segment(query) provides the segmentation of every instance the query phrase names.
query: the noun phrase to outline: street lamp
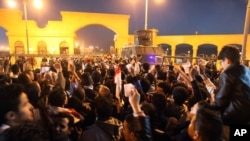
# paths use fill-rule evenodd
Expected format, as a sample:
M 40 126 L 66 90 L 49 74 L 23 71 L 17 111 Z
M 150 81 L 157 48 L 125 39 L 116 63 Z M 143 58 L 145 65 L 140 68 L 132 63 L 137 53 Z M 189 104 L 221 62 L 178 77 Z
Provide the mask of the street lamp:
M 148 28 L 148 0 L 145 0 L 145 22 L 144 29 L 147 30 Z
M 28 28 L 28 24 L 27 19 L 28 21 L 27 16 L 27 0 L 22 0 L 23 7 L 24 13 L 25 27 L 26 33 L 25 31 L 26 37 L 27 53 L 28 55 L 29 53 L 29 43 Z M 42 7 L 42 3 L 41 0 L 33 0 L 34 3 L 33 3 L 35 7 L 40 8 Z M 16 0 L 8 0 L 8 5 L 13 8 L 16 7 L 17 3 L 16 4 Z
M 145 22 L 144 29 L 147 30 L 148 28 L 148 0 L 145 0 Z M 155 0 L 156 2 L 160 3 L 164 0 Z
M 241 57 L 242 61 L 246 59 L 246 48 L 248 36 L 249 29 L 250 17 L 250 1 L 248 0 L 248 2 L 246 12 L 245 22 L 244 29 L 243 43 L 242 48 L 242 52 Z

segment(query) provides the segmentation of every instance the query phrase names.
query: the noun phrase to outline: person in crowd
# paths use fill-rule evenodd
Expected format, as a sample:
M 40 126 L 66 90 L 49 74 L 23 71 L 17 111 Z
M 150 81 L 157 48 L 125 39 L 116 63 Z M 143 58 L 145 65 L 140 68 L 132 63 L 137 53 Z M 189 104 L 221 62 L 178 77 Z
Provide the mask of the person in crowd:
M 108 69 L 107 71 L 107 75 L 105 79 L 103 84 L 109 88 L 112 94 L 115 94 L 116 92 L 116 86 L 114 78 L 115 74 L 115 70 L 113 69 Z
M 211 93 L 210 95 L 206 87 L 206 83 L 204 83 L 202 78 L 201 77 L 205 78 L 203 77 L 205 76 L 201 75 L 200 70 L 198 66 L 192 66 L 192 67 L 189 71 L 189 76 L 188 74 L 191 83 L 193 94 L 188 100 L 187 106 L 188 104 L 189 109 L 196 103 L 200 101 L 206 101 L 204 100 L 210 101 L 211 99 Z M 198 79 L 201 78 L 200 80 Z
M 240 63 L 240 53 L 239 49 L 235 46 L 231 45 L 227 45 L 223 47 L 218 56 L 220 62 L 223 69 L 219 77 L 219 84 L 218 89 L 216 94 L 215 92 L 215 100 L 210 104 L 213 109 L 221 111 L 221 115 L 223 120 L 224 125 L 228 126 L 229 128 L 225 127 L 225 131 L 229 131 L 235 127 L 240 126 L 249 126 L 250 118 L 250 113 L 247 107 L 250 107 L 250 70 L 245 66 Z M 226 138 L 228 138 L 229 133 L 225 133 Z
M 166 81 L 167 77 L 167 76 L 166 72 L 164 72 L 161 65 L 157 64 L 156 66 L 155 64 L 155 76 L 157 83 Z
M 2 72 L 1 74 L 0 72 L 0 85 L 6 85 L 11 84 L 11 81 L 8 75 Z
M 216 82 L 215 81 L 217 77 L 217 71 L 216 62 L 212 59 L 208 60 L 208 61 L 205 66 L 205 72 L 208 77 L 209 77 L 212 82 Z
M 25 61 L 24 65 L 23 63 L 23 71 L 29 70 L 33 70 L 33 64 L 32 66 L 33 61 L 32 63 L 33 59 L 32 58 L 27 58 Z
M 193 106 L 190 112 L 190 116 L 191 120 L 187 128 L 184 128 L 177 136 L 176 141 L 220 141 L 222 140 L 223 130 L 223 123 L 219 112 L 217 111 L 212 110 L 209 106 L 209 103 L 208 103 L 204 101 L 200 101 Z
M 165 130 L 168 119 L 164 114 L 167 104 L 167 99 L 163 92 L 156 91 L 152 93 L 151 92 L 150 100 L 146 103 L 142 103 L 142 109 L 145 113 L 147 115 L 150 117 L 150 120 L 152 132 L 153 140 L 161 141 L 165 141 L 168 137 L 165 133 L 164 130 Z
M 34 71 L 32 70 L 26 70 L 24 71 L 33 82 L 35 78 L 34 74 Z
M 101 85 L 101 78 L 102 80 L 101 73 L 98 71 L 94 71 L 94 73 L 93 71 L 91 75 L 93 82 L 93 88 L 95 92 L 99 92 L 98 91 Z
M 84 122 L 82 122 L 82 127 L 83 131 L 87 129 L 86 128 L 94 123 L 95 119 L 95 112 L 93 106 L 91 107 L 90 103 L 86 102 L 85 97 L 85 93 L 84 89 L 78 87 L 78 88 L 73 91 L 72 97 L 70 97 L 68 101 L 67 108 L 72 108 L 74 109 L 84 117 Z
M 105 97 L 112 98 L 112 95 L 109 88 L 108 87 L 104 85 L 100 85 L 98 91 L 98 97 Z
M 54 87 L 52 91 L 50 93 L 48 97 L 49 104 L 50 106 L 61 107 L 63 108 L 68 102 L 68 97 L 66 91 L 62 88 L 58 86 L 56 87 Z
M 128 97 L 129 101 L 130 104 L 133 110 L 133 114 L 128 114 L 125 118 L 123 123 L 123 127 L 122 134 L 125 141 L 151 141 L 153 140 L 152 135 L 150 120 L 151 119 L 147 116 L 145 114 L 142 110 L 140 106 L 140 95 L 135 88 L 131 91 L 131 95 Z
M 64 89 L 65 89 L 66 83 L 65 77 L 63 75 L 63 68 L 61 64 L 60 63 L 56 63 L 55 62 L 54 67 L 57 73 L 57 78 L 56 76 L 57 79 L 55 80 L 55 84 L 53 85 L 58 86 L 59 86 L 63 88 Z
M 39 83 L 34 81 L 32 82 L 31 82 L 25 85 L 26 89 L 24 90 L 27 95 L 30 102 L 35 108 L 38 108 L 39 107 L 37 101 L 38 103 L 39 98 L 40 100 L 41 92 L 41 88 Z
M 8 75 L 10 70 L 9 71 L 10 65 L 10 60 L 8 59 L 10 59 L 7 55 L 5 58 L 4 56 L 4 61 L 3 65 L 4 73 Z
M 29 101 L 29 100 L 26 93 L 24 93 L 23 87 L 17 84 L 13 84 L 9 85 L 1 85 L 0 88 L 0 132 L 2 132 L 7 129 L 18 125 L 24 122 L 25 121 L 34 121 L 33 111 L 33 107 Z
M 19 56 L 16 61 L 15 64 L 17 64 L 20 69 L 21 72 L 23 72 L 23 65 L 25 61 L 25 60 L 24 56 Z
M 185 118 L 186 114 L 187 110 L 188 112 L 188 108 L 185 102 L 186 102 L 186 101 L 189 97 L 188 90 L 185 88 L 181 86 L 178 86 L 174 88 L 172 93 L 173 97 L 174 98 L 170 101 L 168 101 L 167 106 L 165 110 L 165 116 L 170 117 L 174 117 L 178 120 L 179 120 L 184 116 Z
M 73 118 L 74 116 L 74 125 L 81 124 L 82 121 L 83 123 L 84 118 L 79 112 L 72 108 L 66 108 L 66 106 L 68 102 L 68 97 L 65 90 L 62 88 L 58 86 L 52 90 L 48 96 L 48 99 L 49 105 L 46 110 L 45 113 L 45 119 L 48 123 L 48 125 L 50 128 L 52 124 L 53 127 L 53 117 L 58 114 L 62 112 L 63 112 L 70 114 Z M 81 134 L 81 130 L 79 130 L 79 134 Z
M 67 70 L 63 70 L 63 75 L 65 79 L 65 89 L 68 95 L 68 96 L 72 96 L 73 91 L 75 88 L 73 77 L 72 72 L 71 72 Z
M 81 83 L 81 84 L 85 91 L 86 97 L 86 99 L 90 101 L 90 102 L 94 100 L 96 96 L 96 94 L 94 90 L 92 77 L 91 77 L 90 73 L 86 72 L 84 72 L 81 77 L 82 82 Z
M 156 87 L 156 91 L 161 92 L 165 94 L 166 98 L 171 98 L 172 94 L 172 90 L 171 86 L 169 82 L 165 81 L 166 82 L 159 82 Z
M 43 128 L 37 124 L 36 124 L 33 122 L 25 122 L 18 125 L 8 129 L 4 131 L 5 132 L 0 135 L 0 140 L 3 141 L 49 141 L 49 135 L 48 131 Z
M 32 82 L 31 78 L 30 77 L 27 73 L 23 72 L 21 72 L 18 76 L 18 84 L 20 84 L 25 85 Z
M 150 87 L 149 87 L 147 92 L 144 93 L 146 93 L 150 91 L 153 91 L 155 88 L 156 79 L 154 75 L 153 75 L 151 71 L 150 73 L 150 64 L 148 63 L 143 63 L 142 66 L 142 73 L 140 74 L 141 76 L 141 81 L 149 81 L 150 85 Z
M 100 97 L 95 100 L 95 105 L 97 117 L 95 123 L 86 130 L 83 134 L 81 138 L 81 141 L 89 141 L 87 140 L 96 141 L 101 141 L 99 140 L 106 141 L 118 141 L 121 137 L 119 130 L 122 126 L 122 122 L 119 120 L 113 117 L 112 118 L 113 110 L 113 106 L 112 102 L 109 98 L 105 97 Z
M 78 139 L 78 138 L 77 134 L 74 134 L 74 128 L 75 124 L 74 121 L 74 117 L 68 113 L 66 112 L 60 112 L 52 116 L 53 123 L 51 129 L 52 127 L 52 134 L 51 141 L 77 141 Z
M 11 69 L 12 75 L 10 76 L 12 83 L 18 83 L 18 75 L 20 74 L 20 70 L 19 65 L 15 64 L 14 63 L 11 67 Z

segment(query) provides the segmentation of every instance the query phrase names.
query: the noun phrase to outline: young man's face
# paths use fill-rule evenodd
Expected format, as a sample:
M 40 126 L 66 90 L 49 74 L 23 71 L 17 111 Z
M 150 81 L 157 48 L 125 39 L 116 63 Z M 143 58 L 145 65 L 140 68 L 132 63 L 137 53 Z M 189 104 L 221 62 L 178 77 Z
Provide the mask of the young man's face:
M 130 141 L 130 132 L 128 128 L 128 122 L 127 124 L 126 120 L 124 120 L 122 133 L 123 133 L 124 140 L 126 141 Z
M 164 93 L 163 88 L 162 88 L 158 86 L 156 87 L 156 91 Z
M 52 129 L 53 137 L 56 140 L 62 140 L 68 138 L 68 137 L 70 133 L 70 129 L 68 125 L 69 125 L 69 119 L 65 117 L 66 118 L 61 118 L 57 117 L 55 118 L 54 119 L 54 124 Z
M 225 58 L 221 60 L 220 59 L 221 66 L 223 69 L 224 70 L 225 70 L 229 67 L 231 63 L 229 62 L 231 61 L 226 58 Z
M 19 102 L 18 110 L 19 111 L 15 112 L 15 122 L 19 123 L 25 121 L 33 121 L 34 119 L 33 111 L 33 107 L 29 101 L 27 95 L 24 93 L 22 93 L 19 98 L 20 104 Z

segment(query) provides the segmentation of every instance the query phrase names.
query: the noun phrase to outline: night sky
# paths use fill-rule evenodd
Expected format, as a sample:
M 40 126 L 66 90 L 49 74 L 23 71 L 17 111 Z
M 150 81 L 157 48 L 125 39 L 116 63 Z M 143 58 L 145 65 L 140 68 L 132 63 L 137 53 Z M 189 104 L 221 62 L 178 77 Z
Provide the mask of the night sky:
M 148 23 L 148 28 L 155 28 L 159 30 L 158 35 L 188 35 L 197 33 L 200 34 L 232 34 L 236 33 L 239 34 L 243 33 L 244 29 L 245 17 L 247 4 L 247 0 L 161 0 L 163 2 L 158 3 L 159 0 L 149 0 Z M 94 12 L 103 13 L 125 14 L 130 15 L 129 34 L 133 34 L 136 30 L 144 28 L 145 0 L 44 0 L 44 9 L 40 11 L 35 10 L 29 2 L 28 5 L 28 19 L 36 20 L 42 28 L 48 20 L 61 20 L 60 11 Z M 80 29 L 77 33 L 79 37 L 86 37 L 87 34 L 89 38 L 98 36 L 97 35 L 96 31 L 106 33 L 103 35 L 98 34 L 99 38 L 109 35 L 109 41 L 112 41 L 114 33 L 107 29 L 95 26 L 91 27 Z M 0 44 L 6 40 L 5 34 L 2 31 L 4 30 L 0 28 L 0 39 Z M 4 4 L 5 0 L 1 0 L 0 8 L 8 8 Z M 28 0 L 26 1 L 30 2 L 33 0 Z M 22 6 L 19 7 L 22 11 Z M 89 44 L 94 44 L 89 41 Z M 92 42 L 99 42 L 96 40 Z M 103 42 L 100 44 L 107 44 Z

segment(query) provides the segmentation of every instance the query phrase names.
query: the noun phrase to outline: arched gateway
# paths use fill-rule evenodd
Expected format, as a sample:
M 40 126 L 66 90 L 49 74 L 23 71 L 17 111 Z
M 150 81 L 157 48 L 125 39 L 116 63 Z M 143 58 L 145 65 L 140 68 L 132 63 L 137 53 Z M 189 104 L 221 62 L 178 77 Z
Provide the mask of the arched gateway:
M 38 44 L 42 39 L 47 46 L 47 54 L 60 54 L 62 51 L 61 43 L 66 42 L 68 46 L 68 50 L 63 52 L 65 54 L 74 54 L 75 39 L 76 35 L 76 31 L 87 26 L 92 25 L 98 25 L 103 26 L 111 30 L 116 34 L 117 38 L 114 42 L 115 47 L 120 51 L 121 47 L 125 44 L 127 44 L 128 38 L 129 21 L 130 15 L 112 14 L 97 13 L 77 12 L 61 12 L 62 20 L 60 21 L 48 21 L 48 24 L 43 28 L 39 28 L 36 22 L 32 20 L 28 20 L 27 23 L 28 27 L 29 47 L 27 47 L 26 36 L 26 22 L 22 18 L 22 11 L 16 10 L 0 9 L 1 20 L 0 21 L 0 27 L 4 28 L 7 31 L 6 34 L 7 35 L 10 49 L 10 54 L 15 54 L 17 53 L 15 45 L 16 41 L 22 42 L 24 46 L 24 52 L 21 53 L 39 54 L 40 50 Z
M 27 21 L 29 32 L 28 31 L 29 43 L 29 51 L 27 51 L 26 33 L 25 26 L 26 22 L 22 18 L 22 12 L 18 10 L 0 9 L 1 20 L 0 21 L 0 25 L 6 32 L 10 49 L 10 54 L 25 54 L 23 53 L 37 54 L 40 52 L 45 52 L 48 54 L 67 54 L 71 55 L 74 54 L 75 41 L 76 37 L 76 31 L 82 28 L 92 25 L 98 25 L 103 26 L 111 30 L 115 33 L 114 42 L 114 46 L 120 55 L 121 49 L 124 45 L 130 45 L 135 43 L 134 35 L 129 35 L 129 15 L 113 14 L 96 13 L 78 12 L 61 12 L 62 20 L 58 21 L 48 21 L 48 24 L 43 28 L 39 28 L 36 22 L 31 20 Z M 162 44 L 169 44 L 169 51 L 172 50 L 168 54 L 171 56 L 176 56 L 176 49 L 179 44 L 186 44 L 190 45 L 191 49 L 189 49 L 192 57 L 196 57 L 198 55 L 202 45 L 207 44 L 212 45 L 217 52 L 218 53 L 224 45 L 231 44 L 235 44 L 241 46 L 243 39 L 243 34 L 223 34 L 197 35 L 199 34 L 191 35 L 159 35 L 155 34 L 152 36 L 153 40 L 153 45 L 156 46 Z M 250 42 L 247 42 L 246 55 L 246 59 L 250 61 L 250 50 L 248 47 L 250 46 Z M 41 46 L 41 40 L 43 43 L 43 49 L 39 49 Z M 153 29 L 153 30 L 157 31 L 157 29 Z

